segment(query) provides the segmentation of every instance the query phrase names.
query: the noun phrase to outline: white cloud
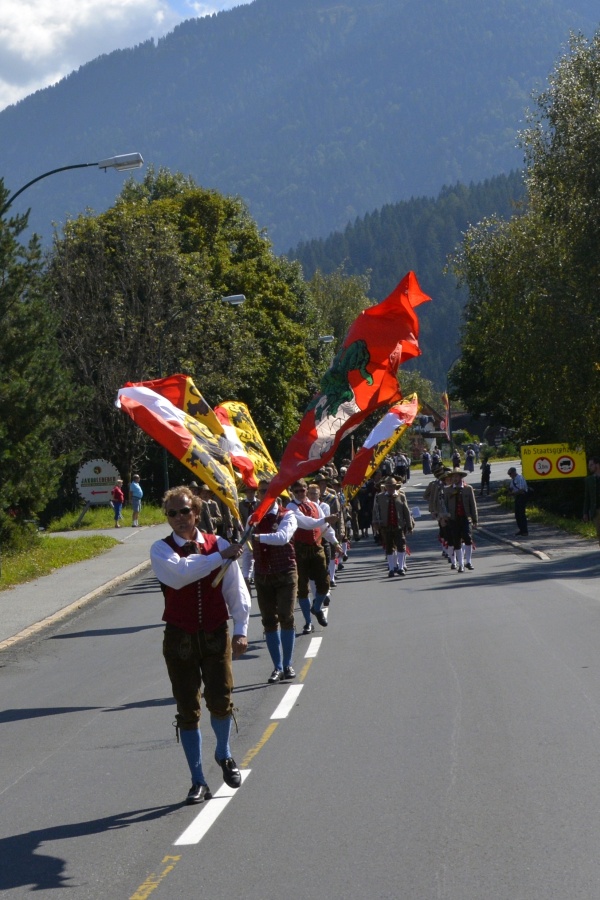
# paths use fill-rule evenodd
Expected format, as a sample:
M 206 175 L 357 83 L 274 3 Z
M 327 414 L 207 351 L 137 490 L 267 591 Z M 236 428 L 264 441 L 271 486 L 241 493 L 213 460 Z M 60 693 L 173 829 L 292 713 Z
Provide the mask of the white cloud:
M 193 0 L 3 0 L 0 4 L 0 109 L 39 89 L 54 83 L 81 65 L 102 54 L 138 44 L 152 37 L 156 39 L 170 31 L 183 19 L 209 14 L 241 5 L 249 0 L 216 0 L 212 2 L 197 2 Z

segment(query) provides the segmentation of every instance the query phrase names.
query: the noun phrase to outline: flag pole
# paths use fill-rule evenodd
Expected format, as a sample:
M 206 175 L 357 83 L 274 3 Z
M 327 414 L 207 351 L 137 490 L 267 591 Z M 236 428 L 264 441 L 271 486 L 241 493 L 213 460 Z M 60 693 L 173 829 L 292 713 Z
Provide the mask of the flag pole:
M 233 558 L 228 558 L 220 568 L 215 578 L 212 582 L 212 587 L 217 587 L 223 579 L 230 564 L 234 562 Z M 255 526 L 253 525 L 248 525 L 245 530 L 239 542 L 241 544 L 249 542 L 254 532 Z

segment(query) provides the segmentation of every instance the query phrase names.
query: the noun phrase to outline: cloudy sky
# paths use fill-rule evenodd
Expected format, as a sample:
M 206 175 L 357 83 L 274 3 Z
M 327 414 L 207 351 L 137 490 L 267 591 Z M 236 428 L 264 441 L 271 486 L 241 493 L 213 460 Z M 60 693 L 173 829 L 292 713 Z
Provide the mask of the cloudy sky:
M 132 46 L 153 37 L 158 38 L 170 31 L 182 20 L 229 9 L 252 1 L 250 0 L 118 0 L 0 0 L 0 110 L 39 89 L 54 83 L 84 63 L 104 53 Z

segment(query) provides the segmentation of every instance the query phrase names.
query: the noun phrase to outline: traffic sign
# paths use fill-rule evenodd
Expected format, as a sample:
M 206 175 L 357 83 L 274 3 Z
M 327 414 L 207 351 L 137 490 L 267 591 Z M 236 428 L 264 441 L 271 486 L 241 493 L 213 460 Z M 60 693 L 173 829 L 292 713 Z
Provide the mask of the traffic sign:
M 559 479 L 574 477 L 584 477 L 587 473 L 586 456 L 583 450 L 559 443 L 551 443 L 542 445 L 521 445 L 521 451 L 522 473 L 526 480 Z
M 534 471 L 539 477 L 543 477 L 547 476 L 551 473 L 552 469 L 552 462 L 546 457 L 539 457 L 534 460 L 533 467 Z
M 106 505 L 110 502 L 112 489 L 120 477 L 119 470 L 110 462 L 103 459 L 94 459 L 83 464 L 78 471 L 76 478 L 76 486 L 79 496 L 89 505 Z

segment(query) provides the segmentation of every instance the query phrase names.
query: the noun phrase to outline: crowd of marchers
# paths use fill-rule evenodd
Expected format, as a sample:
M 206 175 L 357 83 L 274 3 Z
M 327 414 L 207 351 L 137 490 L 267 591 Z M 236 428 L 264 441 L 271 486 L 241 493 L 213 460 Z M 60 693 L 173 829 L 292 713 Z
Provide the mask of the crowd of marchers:
M 372 537 L 384 553 L 389 579 L 407 575 L 407 537 L 414 531 L 417 512 L 410 510 L 403 487 L 410 478 L 410 460 L 401 453 L 388 457 L 374 474 L 350 497 L 341 489 L 345 467 L 323 467 L 312 479 L 296 481 L 285 495 L 276 498 L 256 526 L 248 543 L 236 542 L 243 528 L 268 492 L 269 481 L 259 481 L 257 489 L 247 488 L 239 506 L 239 523 L 206 487 L 195 482 L 166 491 L 163 508 L 172 532 L 151 546 L 151 561 L 165 598 L 163 653 L 177 709 L 175 727 L 188 763 L 192 784 L 186 802 L 199 803 L 212 797 L 203 769 L 200 724 L 202 694 L 216 739 L 215 757 L 228 787 L 238 788 L 243 777 L 232 755 L 230 740 L 234 709 L 232 660 L 246 652 L 251 596 L 255 593 L 272 670 L 267 683 L 289 682 L 296 677 L 293 660 L 296 637 L 295 609 L 299 607 L 303 620 L 302 635 L 312 635 L 316 625 L 326 629 L 332 596 L 349 558 L 351 543 Z M 479 525 L 475 491 L 467 482 L 472 466 L 446 465 L 432 453 L 431 480 L 423 493 L 431 516 L 437 521 L 439 543 L 451 569 L 462 573 L 473 569 L 473 531 Z M 600 542 L 600 460 L 591 459 L 584 517 L 595 522 Z M 518 535 L 527 534 L 526 502 L 528 489 L 525 479 L 510 466 L 508 490 L 514 495 Z M 489 461 L 482 459 L 480 495 L 489 490 Z M 232 636 L 227 620 L 233 620 Z

